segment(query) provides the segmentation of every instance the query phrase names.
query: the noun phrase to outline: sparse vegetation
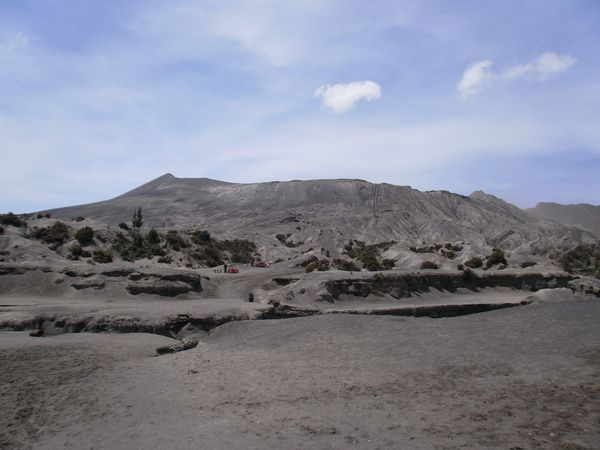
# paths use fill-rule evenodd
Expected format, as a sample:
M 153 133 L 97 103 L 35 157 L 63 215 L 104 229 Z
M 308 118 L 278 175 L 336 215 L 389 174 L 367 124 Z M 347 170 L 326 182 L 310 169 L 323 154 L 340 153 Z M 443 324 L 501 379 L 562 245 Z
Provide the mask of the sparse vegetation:
M 64 223 L 60 221 L 56 221 L 53 225 L 49 227 L 35 228 L 30 232 L 31 237 L 42 240 L 45 243 L 57 247 L 63 244 L 68 238 L 68 227 Z
M 306 272 L 321 271 L 326 271 L 330 270 L 330 264 L 328 259 L 317 259 L 316 261 L 312 261 L 311 263 L 306 266 Z
M 380 259 L 381 257 L 381 253 L 387 251 L 396 241 L 391 241 L 368 245 L 364 241 L 352 240 L 344 247 L 344 253 L 351 258 L 360 261 L 367 270 L 374 271 L 383 270 L 386 266 L 388 268 L 391 260 L 387 261 L 385 267 L 383 263 Z
M 151 228 L 147 236 L 147 242 L 152 245 L 159 244 L 161 240 L 160 235 L 154 228 Z
M 0 224 L 18 227 L 22 227 L 22 226 L 26 225 L 26 222 L 18 216 L 11 212 L 10 212 L 6 214 L 0 214 Z
M 80 229 L 76 232 L 75 237 L 80 244 L 84 246 L 89 245 L 93 243 L 94 234 L 94 230 L 91 227 L 87 226 Z
M 563 269 L 568 272 L 574 272 L 589 275 L 593 274 L 598 278 L 600 274 L 600 242 L 593 244 L 581 244 L 561 255 L 557 258 Z
M 394 268 L 395 266 L 396 261 L 392 259 L 383 259 L 381 262 L 381 264 L 384 270 L 390 270 Z
M 78 259 L 82 257 L 91 257 L 92 255 L 90 252 L 83 249 L 80 244 L 76 243 L 71 246 L 70 251 L 69 259 Z
M 107 250 L 98 249 L 93 252 L 93 260 L 98 263 L 109 263 L 113 261 L 113 257 L 111 251 Z
M 507 262 L 504 252 L 500 249 L 498 248 L 494 248 L 491 253 L 488 257 L 486 261 L 486 268 L 490 268 L 495 265 L 504 265 L 506 268 Z
M 421 265 L 421 269 L 438 269 L 438 265 L 432 261 L 426 260 Z
M 176 251 L 180 251 L 183 249 L 188 247 L 188 245 L 184 238 L 179 234 L 177 230 L 169 230 L 165 236 L 165 241 L 172 249 Z
M 422 246 L 423 247 L 410 247 L 410 250 L 415 253 L 428 253 L 439 254 L 449 259 L 456 259 L 457 253 L 463 251 L 463 246 L 459 244 L 447 243 L 442 244 L 440 243 L 434 243 L 434 244 Z
M 483 261 L 480 257 L 474 256 L 469 259 L 463 263 L 465 267 L 472 268 L 479 268 L 483 266 Z
M 358 266 L 352 261 L 337 258 L 333 260 L 333 265 L 336 269 L 344 271 L 360 271 L 360 267 Z
M 205 230 L 197 230 L 193 232 L 192 236 L 192 240 L 195 244 L 202 245 L 206 243 L 211 241 L 211 235 L 209 231 Z
M 130 227 L 124 222 L 122 222 L 118 224 L 119 228 L 120 228 L 124 230 L 129 231 L 130 229 Z
M 82 216 L 78 216 L 74 218 L 73 217 L 72 221 L 79 222 L 83 221 L 86 219 Z

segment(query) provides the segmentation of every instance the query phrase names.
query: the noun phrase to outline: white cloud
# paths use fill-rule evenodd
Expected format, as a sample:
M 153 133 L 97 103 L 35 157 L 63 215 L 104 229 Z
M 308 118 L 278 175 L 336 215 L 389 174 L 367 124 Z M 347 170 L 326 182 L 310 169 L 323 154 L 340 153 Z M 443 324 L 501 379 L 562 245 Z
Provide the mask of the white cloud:
M 511 81 L 523 77 L 532 76 L 541 81 L 554 77 L 568 69 L 575 64 L 576 59 L 569 55 L 561 55 L 551 52 L 546 52 L 536 59 L 527 63 L 510 67 L 500 74 L 499 78 L 504 80 Z
M 464 72 L 461 80 L 458 85 L 458 89 L 463 99 L 469 98 L 477 94 L 492 80 L 493 76 L 491 69 L 492 61 L 486 60 L 471 64 Z
M 324 107 L 330 108 L 335 113 L 343 113 L 353 108 L 358 101 L 362 100 L 371 101 L 381 98 L 381 88 L 377 83 L 367 80 L 366 81 L 350 82 L 352 83 L 329 85 L 323 85 L 315 91 L 315 96 L 322 98 L 321 103 Z
M 488 60 L 477 62 L 472 64 L 465 70 L 461 79 L 457 87 L 460 94 L 463 99 L 467 99 L 476 95 L 493 82 L 510 82 L 526 78 L 532 78 L 542 82 L 554 77 L 567 70 L 576 63 L 576 59 L 569 55 L 561 55 L 551 52 L 546 52 L 535 59 L 524 64 L 515 65 L 508 68 L 499 73 L 495 73 L 491 70 L 492 62 Z

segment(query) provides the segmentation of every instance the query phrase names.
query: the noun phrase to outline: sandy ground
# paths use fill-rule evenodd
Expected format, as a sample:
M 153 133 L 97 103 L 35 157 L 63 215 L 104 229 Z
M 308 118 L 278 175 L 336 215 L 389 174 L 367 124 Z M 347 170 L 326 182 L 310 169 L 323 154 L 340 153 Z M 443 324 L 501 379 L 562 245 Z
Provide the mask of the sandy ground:
M 378 316 L 326 315 L 292 319 L 232 322 L 213 330 L 205 341 L 194 350 L 158 357 L 153 356 L 155 347 L 174 341 L 154 335 L 69 334 L 35 339 L 22 332 L 0 332 L 0 372 L 1 394 L 0 444 L 1 448 L 185 448 L 534 448 L 598 448 L 600 428 L 600 301 L 587 300 L 575 302 L 549 302 L 461 317 L 439 319 Z

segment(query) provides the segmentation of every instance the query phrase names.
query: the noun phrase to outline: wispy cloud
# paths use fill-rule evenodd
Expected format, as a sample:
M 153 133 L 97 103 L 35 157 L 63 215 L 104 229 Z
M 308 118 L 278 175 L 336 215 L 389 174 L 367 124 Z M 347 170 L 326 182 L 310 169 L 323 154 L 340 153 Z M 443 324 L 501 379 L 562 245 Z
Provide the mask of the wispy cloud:
M 541 82 L 552 78 L 567 70 L 575 64 L 577 60 L 570 55 L 561 55 L 551 52 L 547 52 L 535 59 L 526 63 L 509 67 L 499 73 L 493 73 L 492 68 L 493 63 L 489 60 L 479 61 L 468 66 L 457 86 L 458 91 L 463 99 L 467 99 L 475 96 L 491 84 L 495 82 L 510 82 L 522 79 L 530 78 Z
M 371 101 L 381 98 L 381 88 L 377 83 L 367 80 L 343 84 L 323 85 L 315 91 L 315 96 L 320 97 L 322 105 L 336 113 L 343 113 L 353 108 L 360 100 Z
M 28 48 L 32 41 L 32 37 L 26 33 L 22 32 L 18 32 L 18 33 L 3 44 L 0 48 L 3 47 L 9 52 L 14 51 L 21 49 Z

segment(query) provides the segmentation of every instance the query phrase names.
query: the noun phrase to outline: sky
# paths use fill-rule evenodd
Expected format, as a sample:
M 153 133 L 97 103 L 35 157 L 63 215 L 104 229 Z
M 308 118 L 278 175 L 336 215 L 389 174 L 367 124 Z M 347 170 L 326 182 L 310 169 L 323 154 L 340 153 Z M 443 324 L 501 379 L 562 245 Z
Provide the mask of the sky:
M 600 204 L 600 2 L 596 0 L 371 0 L 251 0 L 245 1 L 205 0 L 0 0 L 0 212 L 27 212 L 109 199 L 168 172 L 178 177 L 204 177 L 234 182 L 255 182 L 298 179 L 353 178 L 410 186 L 422 190 L 444 189 L 465 195 L 480 189 L 525 208 L 542 201 Z

